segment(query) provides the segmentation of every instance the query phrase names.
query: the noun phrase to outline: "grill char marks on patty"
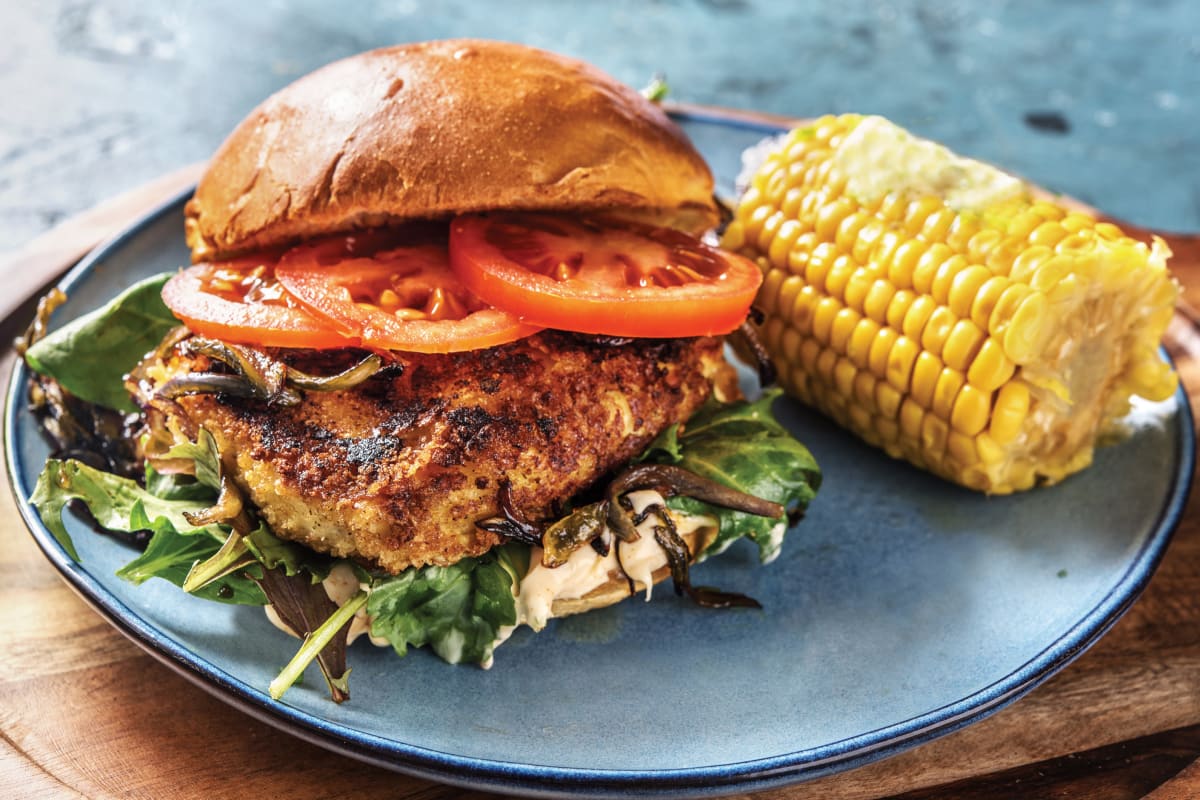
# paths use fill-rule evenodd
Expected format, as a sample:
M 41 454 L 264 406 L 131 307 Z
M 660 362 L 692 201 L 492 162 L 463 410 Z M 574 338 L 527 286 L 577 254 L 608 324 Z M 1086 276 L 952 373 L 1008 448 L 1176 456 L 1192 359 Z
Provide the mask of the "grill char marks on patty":
M 306 392 L 298 406 L 282 407 L 220 395 L 196 394 L 153 405 L 168 410 L 170 427 L 193 436 L 200 426 L 213 433 L 227 473 L 241 486 L 277 535 L 338 556 L 356 558 L 395 573 L 413 565 L 447 565 L 487 551 L 501 539 L 476 527 L 476 521 L 500 514 L 499 491 L 507 481 L 513 507 L 531 521 L 552 516 L 557 506 L 640 453 L 661 430 L 690 416 L 710 394 L 713 385 L 730 387 L 732 378 L 718 339 L 637 340 L 615 345 L 568 334 L 545 332 L 499 348 L 447 355 L 403 355 L 397 363 L 352 390 L 328 393 Z M 346 366 L 347 354 L 300 351 L 282 355 L 297 369 L 328 375 Z M 211 366 L 204 356 L 185 356 L 177 348 L 160 368 L 143 371 L 168 378 Z M 142 388 L 152 395 L 154 382 Z

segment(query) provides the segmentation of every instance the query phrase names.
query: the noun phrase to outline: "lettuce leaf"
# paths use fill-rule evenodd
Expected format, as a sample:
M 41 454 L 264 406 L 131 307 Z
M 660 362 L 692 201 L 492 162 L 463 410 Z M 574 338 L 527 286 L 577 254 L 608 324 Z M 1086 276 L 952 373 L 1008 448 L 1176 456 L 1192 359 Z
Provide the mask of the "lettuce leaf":
M 778 389 L 770 389 L 754 402 L 724 404 L 712 399 L 684 425 L 674 425 L 659 435 L 642 456 L 643 461 L 677 465 L 734 489 L 781 504 L 794 514 L 802 513 L 815 496 L 821 481 L 821 472 L 811 453 L 778 422 L 771 410 L 773 403 L 783 393 Z M 766 564 L 778 555 L 788 524 L 786 516 L 771 519 L 715 506 L 688 497 L 677 497 L 669 499 L 668 505 L 688 512 L 713 516 L 719 523 L 718 535 L 698 557 L 702 558 L 720 553 L 741 537 L 749 538 L 757 544 L 761 560 Z
M 523 575 L 528 564 L 529 550 L 526 545 L 510 544 L 501 546 L 478 558 L 468 558 L 448 567 L 430 566 L 408 569 L 399 575 L 375 579 L 367 600 L 367 611 L 372 620 L 371 633 L 390 642 L 398 655 L 405 655 L 409 646 L 428 646 L 449 663 L 486 663 L 491 657 L 501 626 L 516 625 L 516 606 L 512 588 L 515 575 Z
M 70 393 L 86 401 L 124 412 L 133 412 L 137 410 L 123 386 L 124 377 L 145 355 L 156 347 L 169 331 L 180 324 L 161 300 L 161 287 L 172 276 L 168 273 L 146 279 L 132 286 L 105 306 L 70 323 L 34 343 L 25 353 L 25 359 L 30 368 L 55 380 Z
M 79 558 L 61 516 L 71 500 L 79 500 L 86 506 L 99 526 L 109 531 L 130 533 L 149 531 L 151 535 L 144 552 L 118 571 L 118 575 L 137 584 L 157 576 L 181 586 L 193 563 L 210 558 L 218 551 L 228 535 L 220 526 L 194 526 L 186 518 L 184 513 L 201 511 L 211 505 L 213 496 L 166 499 L 138 485 L 135 481 L 100 471 L 78 461 L 49 459 L 40 475 L 31 498 L 43 522 L 72 558 Z M 267 600 L 255 582 L 242 574 L 226 576 L 197 592 L 198 596 L 230 603 L 263 605 Z

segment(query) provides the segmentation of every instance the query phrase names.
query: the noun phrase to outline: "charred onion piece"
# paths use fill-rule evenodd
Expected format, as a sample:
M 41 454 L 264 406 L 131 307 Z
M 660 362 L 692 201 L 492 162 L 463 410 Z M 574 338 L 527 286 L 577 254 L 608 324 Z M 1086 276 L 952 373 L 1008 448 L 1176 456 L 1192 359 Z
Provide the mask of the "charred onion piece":
M 511 495 L 511 483 L 504 479 L 500 483 L 497 497 L 502 516 L 479 520 L 474 524 L 481 529 L 499 535 L 511 540 L 531 545 L 541 545 L 543 532 L 540 526 L 527 522 L 513 505 Z
M 551 568 L 559 566 L 567 561 L 572 553 L 587 543 L 599 540 L 604 530 L 607 516 L 607 501 L 599 501 L 579 508 L 569 515 L 559 520 L 548 527 L 542 537 L 543 556 L 542 562 L 544 566 Z
M 760 516 L 775 518 L 783 516 L 786 510 L 782 505 L 727 487 L 684 468 L 673 465 L 653 464 L 637 464 L 625 470 L 609 485 L 606 495 L 611 501 L 629 492 L 641 489 L 655 489 L 666 496 L 685 495 L 708 503 Z
M 752 323 L 759 325 L 764 317 L 761 312 L 752 307 L 750 317 L 745 321 L 730 335 L 737 340 L 748 353 L 753 357 L 761 385 L 765 387 L 773 385 L 777 378 L 777 372 L 768 352 L 760 340 Z
M 255 391 L 253 397 L 272 403 L 293 405 L 300 400 L 295 392 L 287 389 L 285 383 L 288 371 L 286 365 L 257 350 L 202 337 L 195 337 L 184 342 L 184 347 L 188 352 L 201 354 L 223 363 L 243 378 Z
M 75 459 L 95 468 L 124 477 L 139 478 L 145 473 L 136 445 L 136 417 L 83 400 L 71 394 L 54 380 L 32 371 L 27 386 L 29 406 L 44 436 L 50 440 L 53 458 Z M 68 298 L 60 289 L 54 288 L 39 300 L 35 317 L 23 335 L 14 342 L 14 350 L 21 356 L 47 333 L 50 315 Z
M 191 373 L 173 378 L 162 385 L 157 394 L 168 399 L 174 399 L 184 395 L 202 393 L 221 394 L 250 399 L 266 399 L 260 390 L 242 376 L 212 373 Z
M 655 505 L 646 509 L 658 515 L 661 524 L 656 524 L 653 529 L 656 542 L 661 546 L 666 555 L 676 594 L 682 595 L 684 588 L 690 585 L 689 570 L 691 559 L 691 553 L 687 544 L 679 535 L 673 519 L 663 506 Z
M 180 395 L 206 392 L 227 394 L 287 406 L 301 402 L 297 390 L 330 392 L 352 389 L 377 373 L 384 367 L 382 357 L 372 353 L 350 368 L 331 376 L 315 376 L 293 368 L 259 350 L 201 337 L 186 340 L 183 346 L 186 352 L 204 355 L 227 366 L 235 374 L 196 373 L 169 381 L 160 393 L 172 399 Z
M 703 607 L 712 608 L 746 607 L 761 608 L 761 603 L 743 594 L 726 592 L 709 587 L 693 587 L 690 582 L 690 571 L 691 553 L 685 541 L 679 536 L 673 519 L 663 506 L 651 506 L 646 509 L 657 514 L 662 524 L 654 526 L 655 540 L 663 549 L 666 554 L 672 577 L 674 590 L 677 595 L 687 594 L 692 601 Z
M 49 320 L 54 311 L 67 300 L 67 296 L 61 289 L 54 287 L 38 301 L 35 317 L 27 328 L 23 335 L 14 342 L 14 348 L 19 356 L 23 357 L 28 348 L 41 339 L 45 337 L 48 331 Z
M 170 352 L 179 344 L 193 335 L 189 329 L 182 325 L 174 328 L 168 333 L 153 352 L 154 359 L 161 360 L 165 360 Z M 141 367 L 149 361 L 146 360 L 137 366 Z
M 380 371 L 383 366 L 382 357 L 372 353 L 355 365 L 338 374 L 325 377 L 311 375 L 292 368 L 287 368 L 287 383 L 295 388 L 307 391 L 325 391 L 329 392 L 347 390 L 355 387 Z
M 201 526 L 216 524 L 229 524 L 237 534 L 247 536 L 255 530 L 256 524 L 245 508 L 244 500 L 239 489 L 222 475 L 220 492 L 216 504 L 199 512 L 184 512 L 184 516 L 192 525 Z
M 631 542 L 637 541 L 640 537 L 635 525 L 630 518 L 628 512 L 632 507 L 627 499 L 620 496 L 621 492 L 614 492 L 611 483 L 607 495 L 606 512 L 607 520 L 614 536 L 620 541 Z

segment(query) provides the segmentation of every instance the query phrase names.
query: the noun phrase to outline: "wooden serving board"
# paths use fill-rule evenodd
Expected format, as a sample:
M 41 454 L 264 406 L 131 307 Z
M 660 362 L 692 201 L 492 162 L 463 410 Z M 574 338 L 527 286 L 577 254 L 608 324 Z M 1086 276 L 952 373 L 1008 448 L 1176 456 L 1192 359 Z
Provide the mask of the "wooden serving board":
M 325 797 L 416 798 L 479 796 L 361 764 L 317 748 L 242 715 L 166 669 L 121 636 L 71 592 L 35 546 L 17 512 L 5 476 L 0 501 L 0 797 L 50 798 L 287 797 L 291 800 Z M 1187 766 L 1200 754 L 1200 512 L 1194 490 L 1182 524 L 1144 595 L 1103 640 L 1057 676 L 1021 700 L 978 724 L 887 760 L 822 780 L 760 796 L 840 800 L 1043 797 L 1132 798 L 1154 789 L 1153 800 L 1200 797 L 1200 765 Z M 1170 332 L 1170 344 L 1195 407 L 1200 406 L 1200 336 L 1190 308 L 1200 307 L 1200 245 L 1195 237 L 1171 237 L 1174 271 L 1185 288 L 1182 310 Z M 149 191 L 131 193 L 118 214 L 108 209 L 113 224 L 138 216 L 148 202 L 173 193 L 161 183 Z M 0 335 L 10 342 L 33 313 L 29 302 L 0 324 Z M 77 253 L 79 242 L 58 231 L 47 235 L 63 253 Z M 11 352 L 0 359 L 0 375 L 6 379 L 14 361 Z M 43 260 L 42 268 L 63 263 Z M 29 253 L 47 247 L 35 242 Z

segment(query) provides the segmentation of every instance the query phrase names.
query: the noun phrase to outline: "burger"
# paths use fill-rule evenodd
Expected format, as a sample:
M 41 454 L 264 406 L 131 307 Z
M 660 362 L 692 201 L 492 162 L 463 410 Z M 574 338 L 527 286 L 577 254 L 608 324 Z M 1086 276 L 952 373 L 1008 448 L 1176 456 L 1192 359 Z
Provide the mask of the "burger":
M 494 649 L 515 627 L 608 605 L 671 576 L 675 590 L 708 607 L 755 605 L 747 596 L 692 585 L 688 565 L 749 537 L 768 561 L 818 488 L 820 474 L 809 453 L 770 416 L 772 393 L 746 403 L 725 354 L 725 336 L 742 330 L 762 275 L 756 265 L 696 238 L 719 222 L 711 174 L 700 155 L 657 105 L 589 65 L 533 48 L 491 41 L 453 40 L 388 47 L 336 62 L 287 86 L 253 111 L 218 149 L 184 212 L 193 265 L 133 287 L 107 307 L 30 344 L 25 358 L 37 373 L 31 392 L 61 453 L 48 463 L 33 499 L 46 523 L 69 546 L 61 511 L 78 499 L 104 529 L 127 532 L 144 550 L 120 573 L 134 581 L 161 576 L 206 599 L 264 605 L 277 625 L 306 643 L 270 689 L 277 698 L 316 659 L 336 700 L 347 697 L 345 646 L 360 633 L 399 651 L 426 644 L 448 661 L 491 664 Z M 107 338 L 100 377 L 90 352 L 101 330 Z

